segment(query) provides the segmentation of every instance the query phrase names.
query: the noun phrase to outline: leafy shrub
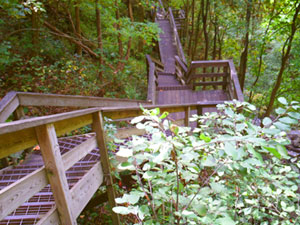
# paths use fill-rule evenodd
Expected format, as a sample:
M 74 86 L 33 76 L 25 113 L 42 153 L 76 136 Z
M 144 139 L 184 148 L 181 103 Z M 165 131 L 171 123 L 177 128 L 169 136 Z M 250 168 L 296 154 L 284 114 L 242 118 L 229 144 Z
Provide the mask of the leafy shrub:
M 165 119 L 168 114 L 159 115 L 159 109 L 151 110 L 145 110 L 145 115 L 136 118 L 131 121 L 140 129 L 145 129 L 151 138 L 135 136 L 121 148 L 117 155 L 124 157 L 128 157 L 128 161 L 120 164 L 118 169 L 134 171 L 133 177 L 137 182 L 138 186 L 116 200 L 119 206 L 113 208 L 114 212 L 125 215 L 130 214 L 136 216 L 136 224 L 218 224 L 222 225 L 241 224 L 300 224 L 299 191 L 299 173 L 300 163 L 289 157 L 284 146 L 290 142 L 286 139 L 286 133 L 293 124 L 298 124 L 300 117 L 298 101 L 288 104 L 284 98 L 281 98 L 282 108 L 276 111 L 278 115 L 274 121 L 268 118 L 264 118 L 262 127 L 252 124 L 250 117 L 255 107 L 247 103 L 233 102 L 218 106 L 220 113 L 213 113 L 200 116 L 193 115 L 192 120 L 200 122 L 200 127 L 193 130 L 187 127 L 180 127 Z

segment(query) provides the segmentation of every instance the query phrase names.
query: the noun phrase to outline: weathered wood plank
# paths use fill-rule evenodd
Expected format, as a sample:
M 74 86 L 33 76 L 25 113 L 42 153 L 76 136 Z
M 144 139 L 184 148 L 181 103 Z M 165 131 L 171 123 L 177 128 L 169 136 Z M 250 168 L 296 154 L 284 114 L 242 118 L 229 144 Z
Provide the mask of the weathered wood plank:
M 5 122 L 8 118 L 15 110 L 19 105 L 19 100 L 17 96 L 16 92 L 12 91 L 5 95 L 4 97 L 0 102 L 0 123 L 1 123 Z
M 55 123 L 61 121 L 78 117 L 82 116 L 83 119 L 85 114 L 86 115 L 87 115 L 100 110 L 98 109 L 100 108 L 89 108 L 91 109 L 87 109 L 79 110 L 71 112 L 63 113 L 52 115 L 38 117 L 26 119 L 18 121 L 16 121 L 0 124 L 0 135 L 2 134 L 9 133 L 21 130 L 38 126 L 50 123 Z
M 149 70 L 148 77 L 148 85 L 147 100 L 152 102 L 152 104 L 154 104 L 156 103 L 155 94 L 156 85 L 155 82 L 156 82 L 155 75 L 155 66 L 153 62 L 148 60 L 148 66 Z
M 225 80 L 225 82 L 223 81 L 207 81 L 203 82 L 197 82 L 193 83 L 193 86 L 212 86 L 225 85 L 227 84 Z
M 59 219 L 58 210 L 57 212 L 57 208 L 56 206 L 54 207 L 50 210 L 38 221 L 37 225 L 59 225 L 61 224 Z
M 186 107 L 185 109 L 185 113 L 184 124 L 186 127 L 189 127 L 190 123 L 189 121 L 190 115 L 190 107 Z
M 93 114 L 93 130 L 94 130 L 96 134 L 97 144 L 98 145 L 101 157 L 100 157 L 103 173 L 105 176 L 107 190 L 110 207 L 112 208 L 116 206 L 115 199 L 116 198 L 113 186 L 113 182 L 111 174 L 110 163 L 108 154 L 106 146 L 105 133 L 104 129 L 103 128 L 103 120 L 102 122 L 103 116 L 101 111 Z M 113 223 L 114 225 L 118 225 L 120 224 L 120 220 L 119 215 L 115 213 L 112 210 L 112 217 Z
M 72 200 L 70 192 L 68 185 L 64 167 L 56 135 L 55 128 L 53 124 L 46 124 L 48 125 L 43 125 L 36 128 L 36 132 L 38 140 L 40 146 L 48 177 L 51 187 L 55 201 L 59 214 L 60 220 L 62 224 L 75 225 L 77 224 L 75 215 L 73 215 L 71 206 Z
M 98 162 L 79 180 L 71 190 L 72 202 L 72 208 L 73 214 L 76 218 L 77 217 L 79 216 L 81 212 L 90 200 L 101 184 L 102 184 L 103 180 L 103 174 L 100 161 Z
M 171 26 L 172 27 L 175 41 L 178 54 L 180 59 L 186 64 L 187 64 L 187 63 L 183 50 L 182 46 L 178 33 L 174 17 L 173 13 L 171 8 L 169 8 L 169 18 Z
M 221 67 L 228 66 L 229 60 L 211 60 L 207 61 L 192 61 L 190 67 L 191 68 L 208 67 Z
M 189 75 L 191 76 L 191 79 L 202 78 L 214 78 L 225 77 L 228 75 L 225 73 L 204 73 L 200 74 L 193 74 Z
M 24 110 L 22 106 L 18 106 L 14 112 L 13 111 L 14 119 L 15 120 L 20 120 L 25 118 L 25 115 Z
M 22 178 L 11 185 L 6 187 L 0 191 L 0 220 L 4 219 L 6 216 L 38 192 L 48 184 L 48 181 L 46 175 L 45 168 L 43 167 L 26 176 Z
M 233 60 L 229 60 L 230 73 L 232 82 L 235 90 L 235 92 L 237 96 L 237 100 L 242 101 L 244 101 L 244 97 L 241 89 L 237 75 L 237 73 L 234 65 Z
M 29 128 L 22 130 L 22 127 L 18 128 L 14 127 L 9 127 L 17 130 L 9 133 L 0 134 L 0 158 L 2 158 L 35 145 L 38 143 L 36 137 L 34 127 Z M 92 114 L 88 114 L 77 117 L 59 121 L 53 123 L 57 132 L 58 136 L 62 135 L 73 130 L 92 123 Z
M 22 106 L 47 106 L 70 107 L 101 107 L 118 106 L 122 105 L 123 106 L 137 106 L 140 104 L 150 104 L 146 101 L 139 100 L 121 99 L 109 98 L 95 97 L 71 95 L 46 94 L 33 93 L 29 93 L 17 92 L 17 95 Z

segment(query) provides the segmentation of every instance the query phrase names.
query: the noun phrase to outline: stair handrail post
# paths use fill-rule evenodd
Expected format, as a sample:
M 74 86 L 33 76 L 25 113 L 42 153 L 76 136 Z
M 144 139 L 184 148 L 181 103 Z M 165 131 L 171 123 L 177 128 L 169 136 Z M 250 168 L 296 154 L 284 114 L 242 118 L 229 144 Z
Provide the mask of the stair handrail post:
M 169 9 L 169 18 L 171 26 L 172 30 L 173 28 L 174 37 L 175 41 L 178 54 L 182 61 L 186 64 L 187 64 L 187 63 L 183 50 L 182 46 L 177 29 L 173 13 L 171 7 Z

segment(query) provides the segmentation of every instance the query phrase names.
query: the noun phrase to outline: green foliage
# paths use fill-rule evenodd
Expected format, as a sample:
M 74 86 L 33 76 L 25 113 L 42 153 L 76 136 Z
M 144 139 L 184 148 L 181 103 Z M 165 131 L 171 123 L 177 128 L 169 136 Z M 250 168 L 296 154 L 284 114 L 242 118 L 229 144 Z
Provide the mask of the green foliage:
M 118 168 L 122 170 L 130 170 L 136 173 L 133 177 L 139 186 L 115 200 L 120 205 L 112 209 L 117 213 L 136 217 L 137 224 L 268 224 L 298 224 L 300 220 L 300 210 L 298 202 L 300 197 L 298 192 L 300 163 L 289 157 L 284 146 L 290 143 L 286 138 L 286 132 L 291 126 L 299 121 L 299 102 L 288 103 L 285 99 L 281 98 L 282 108 L 274 121 L 265 117 L 262 128 L 251 123 L 251 116 L 255 110 L 254 106 L 247 103 L 233 102 L 218 106 L 220 113 L 212 113 L 201 116 L 194 115 L 191 120 L 199 122 L 200 127 L 193 130 L 187 127 L 180 127 L 165 119 L 166 114 L 160 115 L 159 109 L 145 110 L 144 115 L 133 119 L 132 123 L 139 129 L 145 129 L 151 138 L 135 136 L 116 154 L 123 157 L 128 157 L 128 161 L 120 164 Z M 295 163 L 289 165 L 289 160 Z

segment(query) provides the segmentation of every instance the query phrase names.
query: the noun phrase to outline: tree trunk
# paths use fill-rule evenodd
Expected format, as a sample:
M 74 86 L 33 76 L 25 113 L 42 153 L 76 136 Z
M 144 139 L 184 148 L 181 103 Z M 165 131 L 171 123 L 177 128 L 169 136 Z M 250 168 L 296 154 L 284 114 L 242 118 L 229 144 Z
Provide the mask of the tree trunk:
M 248 54 L 249 36 L 249 29 L 251 17 L 252 1 L 253 0 L 248 0 L 247 3 L 246 22 L 246 32 L 244 42 L 244 48 L 240 58 L 239 76 L 239 80 L 242 91 L 244 90 L 245 77 L 247 65 Z
M 116 24 L 116 28 L 118 32 L 117 39 L 118 37 L 118 42 L 119 54 L 119 58 L 122 59 L 123 59 L 123 44 L 121 39 L 120 26 L 119 22 L 120 18 L 119 6 L 118 5 L 118 0 L 115 0 L 116 14 L 116 18 L 117 22 Z
M 200 24 L 201 10 L 199 10 L 197 17 L 196 26 L 196 30 L 194 36 L 194 41 L 193 46 L 191 51 L 192 51 L 191 57 L 193 61 L 194 60 L 197 50 L 198 41 L 200 36 L 200 33 L 203 31 L 200 31 Z
M 206 0 L 206 3 L 205 0 L 201 0 L 201 12 L 202 20 L 203 30 L 205 42 L 205 51 L 204 60 L 206 60 L 208 59 L 209 43 L 209 38 L 207 28 L 207 20 L 209 9 L 209 0 Z
M 194 20 L 195 14 L 194 16 L 195 12 L 195 0 L 192 0 L 192 19 L 191 24 L 192 22 L 191 32 L 189 38 L 188 50 L 188 54 L 191 58 L 192 52 L 192 41 L 194 33 L 194 26 L 195 20 L 194 22 L 195 18 Z
M 294 13 L 292 24 L 290 25 L 291 27 L 291 32 L 288 38 L 285 42 L 282 50 L 281 65 L 280 71 L 279 71 L 276 82 L 271 94 L 270 99 L 265 115 L 265 117 L 270 116 L 274 103 L 278 89 L 280 88 L 280 86 L 285 68 L 286 68 L 287 63 L 290 53 L 294 36 L 299 26 L 297 26 L 297 18 L 299 14 L 300 8 L 300 4 L 297 0 L 296 6 L 295 15 Z
M 99 60 L 99 66 L 100 66 L 99 70 L 98 77 L 101 83 L 103 82 L 103 72 L 101 67 L 103 66 L 103 55 L 102 57 L 103 51 L 102 35 L 101 22 L 101 16 L 100 11 L 98 6 L 99 4 L 99 0 L 95 0 L 95 4 L 96 18 L 97 38 L 97 40 L 99 51 L 100 49 Z
M 77 36 L 79 40 L 77 41 L 81 42 L 81 37 L 80 20 L 80 6 L 79 8 L 80 1 L 77 1 L 75 7 L 74 6 L 75 14 L 75 27 Z M 80 57 L 82 54 L 82 50 L 81 46 L 77 45 L 76 46 L 76 52 Z
M 35 10 L 31 10 L 32 13 L 31 18 L 33 32 L 32 33 L 32 38 L 33 52 L 37 52 L 39 48 L 38 46 L 39 42 L 39 19 L 38 12 L 35 12 Z

